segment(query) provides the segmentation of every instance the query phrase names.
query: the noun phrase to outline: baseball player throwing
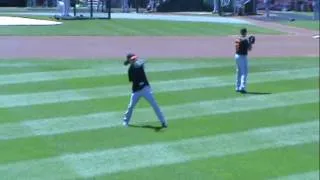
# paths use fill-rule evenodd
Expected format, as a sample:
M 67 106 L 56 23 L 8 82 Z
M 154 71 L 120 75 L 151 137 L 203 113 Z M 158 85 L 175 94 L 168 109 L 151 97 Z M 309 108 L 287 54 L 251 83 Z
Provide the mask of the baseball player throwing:
M 235 44 L 236 51 L 235 55 L 236 67 L 236 92 L 244 93 L 248 92 L 246 90 L 247 79 L 248 69 L 248 60 L 247 56 L 249 50 L 250 52 L 252 48 L 252 44 L 256 43 L 255 42 L 255 37 L 250 35 L 247 39 L 247 30 L 248 29 L 244 28 L 240 30 L 241 37 L 240 35 L 240 37 L 236 39 Z
M 126 58 L 124 65 L 126 65 L 130 64 L 129 68 L 128 69 L 128 74 L 129 82 L 132 82 L 132 92 L 129 104 L 127 110 L 124 115 L 123 122 L 123 126 L 128 126 L 133 112 L 133 110 L 140 99 L 142 97 L 144 97 L 149 103 L 153 108 L 157 116 L 160 121 L 163 128 L 167 128 L 167 123 L 162 112 L 161 111 L 153 95 L 152 90 L 146 76 L 144 69 L 145 60 L 138 58 L 135 54 L 129 53 Z

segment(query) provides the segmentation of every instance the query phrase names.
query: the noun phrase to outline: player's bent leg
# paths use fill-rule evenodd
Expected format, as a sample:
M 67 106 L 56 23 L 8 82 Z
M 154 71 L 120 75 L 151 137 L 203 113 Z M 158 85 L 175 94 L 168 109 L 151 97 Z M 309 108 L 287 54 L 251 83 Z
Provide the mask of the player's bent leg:
M 146 87 L 144 90 L 144 91 L 143 95 L 146 100 L 147 100 L 154 110 L 156 114 L 162 125 L 162 127 L 167 127 L 167 122 L 163 114 L 154 97 L 152 91 L 150 87 Z
M 141 96 L 139 92 L 137 93 L 132 93 L 131 96 L 130 101 L 128 105 L 127 111 L 124 113 L 123 124 L 123 125 L 127 126 L 129 123 L 131 119 L 134 108 L 138 102 Z

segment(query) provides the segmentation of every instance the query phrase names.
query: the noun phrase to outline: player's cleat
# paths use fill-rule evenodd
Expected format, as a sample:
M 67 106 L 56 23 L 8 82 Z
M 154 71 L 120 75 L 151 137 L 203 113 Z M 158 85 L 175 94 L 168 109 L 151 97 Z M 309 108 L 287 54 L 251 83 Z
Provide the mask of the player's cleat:
M 169 126 L 165 123 L 162 123 L 162 128 L 167 128 Z
M 248 92 L 245 90 L 240 90 L 239 92 L 243 94 L 246 94 Z
M 122 122 L 124 123 L 122 123 L 124 127 L 128 127 L 129 126 L 128 122 L 124 121 Z

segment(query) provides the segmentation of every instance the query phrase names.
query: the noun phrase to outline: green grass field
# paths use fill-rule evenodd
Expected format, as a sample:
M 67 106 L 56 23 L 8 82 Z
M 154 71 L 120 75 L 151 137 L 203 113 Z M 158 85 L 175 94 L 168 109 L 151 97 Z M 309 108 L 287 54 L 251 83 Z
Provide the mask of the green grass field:
M 301 27 L 299 28 L 304 28 L 312 30 L 316 30 L 319 31 L 319 27 L 320 27 L 319 21 L 309 21 L 297 20 L 299 21 L 287 22 L 283 23 L 290 26 Z
M 250 29 L 250 33 L 259 34 L 280 34 L 282 33 L 271 29 L 265 29 L 252 25 L 246 25 L 214 23 L 190 22 L 181 22 L 146 20 L 135 20 L 113 19 L 111 20 L 94 20 L 68 21 L 63 21 L 64 25 L 48 26 L 38 26 L 34 27 L 30 26 L 1 27 L 0 30 L 0 36 L 18 35 L 25 36 L 79 36 L 83 35 L 98 36 L 219 36 L 239 34 L 239 29 L 243 27 Z M 35 16 L 35 18 L 42 19 L 48 19 L 50 18 L 39 17 Z
M 249 65 L 248 88 L 249 94 L 239 94 L 234 91 L 235 72 L 233 59 L 156 59 L 147 60 L 146 70 L 156 98 L 169 123 L 169 129 L 156 129 L 160 124 L 148 103 L 143 98 L 138 104 L 133 115 L 131 123 L 139 127 L 123 127 L 121 120 L 129 101 L 131 87 L 127 79 L 127 70 L 119 59 L 107 61 L 101 60 L 54 60 L 50 61 L 34 60 L 0 60 L 0 176 L 4 179 L 53 179 L 156 180 L 225 180 L 244 179 L 249 180 L 272 179 L 319 179 L 319 57 L 289 57 L 287 58 L 251 58 Z

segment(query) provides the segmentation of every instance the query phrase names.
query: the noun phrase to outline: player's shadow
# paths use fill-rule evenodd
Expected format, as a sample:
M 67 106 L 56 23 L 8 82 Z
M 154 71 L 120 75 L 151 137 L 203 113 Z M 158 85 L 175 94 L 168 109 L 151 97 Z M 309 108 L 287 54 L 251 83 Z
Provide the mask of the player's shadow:
M 129 127 L 140 128 L 150 129 L 156 131 L 154 132 L 158 132 L 162 129 L 164 128 L 162 126 L 158 126 L 146 125 L 129 125 Z
M 251 92 L 249 91 L 243 94 L 245 94 L 259 95 L 266 95 L 271 94 L 273 93 L 267 92 Z

